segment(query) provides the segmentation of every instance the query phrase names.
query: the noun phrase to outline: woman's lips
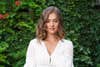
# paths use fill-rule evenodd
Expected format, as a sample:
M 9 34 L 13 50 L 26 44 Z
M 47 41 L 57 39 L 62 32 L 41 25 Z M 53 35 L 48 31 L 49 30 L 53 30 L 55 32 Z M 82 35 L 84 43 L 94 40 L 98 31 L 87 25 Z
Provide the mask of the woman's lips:
M 55 30 L 55 28 L 48 28 L 51 30 Z

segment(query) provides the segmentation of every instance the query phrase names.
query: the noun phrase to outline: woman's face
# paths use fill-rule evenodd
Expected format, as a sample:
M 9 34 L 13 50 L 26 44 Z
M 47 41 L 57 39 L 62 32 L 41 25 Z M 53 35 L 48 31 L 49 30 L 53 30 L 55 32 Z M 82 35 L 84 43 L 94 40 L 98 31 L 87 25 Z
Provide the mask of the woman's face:
M 56 14 L 55 13 L 51 13 L 48 17 L 46 24 L 46 28 L 47 34 L 53 34 L 57 33 L 58 29 L 59 21 Z

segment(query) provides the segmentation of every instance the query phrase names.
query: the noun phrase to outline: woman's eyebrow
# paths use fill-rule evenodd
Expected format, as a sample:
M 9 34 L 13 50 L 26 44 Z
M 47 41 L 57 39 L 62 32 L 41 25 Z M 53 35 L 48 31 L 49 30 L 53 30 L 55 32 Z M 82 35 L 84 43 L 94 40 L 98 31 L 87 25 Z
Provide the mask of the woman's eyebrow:
M 50 19 L 49 18 L 46 20 L 58 20 L 58 18 Z

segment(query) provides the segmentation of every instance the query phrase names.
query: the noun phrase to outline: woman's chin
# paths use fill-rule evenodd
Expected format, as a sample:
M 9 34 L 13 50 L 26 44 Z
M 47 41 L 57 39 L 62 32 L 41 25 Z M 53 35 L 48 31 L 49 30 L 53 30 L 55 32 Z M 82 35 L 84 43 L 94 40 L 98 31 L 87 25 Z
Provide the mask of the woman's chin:
M 48 32 L 48 34 L 54 35 L 56 32 L 55 31 L 52 31 Z

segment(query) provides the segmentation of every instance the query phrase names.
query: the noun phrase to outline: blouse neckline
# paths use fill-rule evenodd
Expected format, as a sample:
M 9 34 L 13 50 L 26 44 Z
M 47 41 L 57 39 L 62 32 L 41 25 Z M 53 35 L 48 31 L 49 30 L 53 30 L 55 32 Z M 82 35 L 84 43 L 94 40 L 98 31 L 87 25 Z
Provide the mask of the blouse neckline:
M 60 40 L 59 40 L 54 50 L 50 55 L 48 51 L 48 50 L 44 41 L 42 41 L 42 45 L 44 46 L 46 53 L 47 51 L 48 56 L 53 56 L 56 52 L 58 48 L 58 46 L 61 44 L 58 44 L 62 41 Z

